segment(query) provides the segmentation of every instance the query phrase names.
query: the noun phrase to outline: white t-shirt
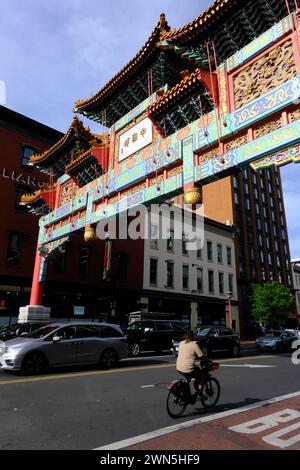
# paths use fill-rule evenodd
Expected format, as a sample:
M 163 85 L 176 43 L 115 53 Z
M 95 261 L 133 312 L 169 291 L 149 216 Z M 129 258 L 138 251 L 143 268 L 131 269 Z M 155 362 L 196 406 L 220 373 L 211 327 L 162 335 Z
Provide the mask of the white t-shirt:
M 198 358 L 203 356 L 203 354 L 196 342 L 187 343 L 184 341 L 182 341 L 179 346 L 178 356 L 176 365 L 176 369 L 180 372 L 185 373 L 190 373 L 195 369 L 197 357 Z

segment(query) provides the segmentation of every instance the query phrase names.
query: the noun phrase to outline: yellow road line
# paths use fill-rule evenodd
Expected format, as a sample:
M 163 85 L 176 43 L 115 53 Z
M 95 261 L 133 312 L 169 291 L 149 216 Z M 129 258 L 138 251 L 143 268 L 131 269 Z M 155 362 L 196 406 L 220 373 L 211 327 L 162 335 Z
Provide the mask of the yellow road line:
M 168 368 L 175 368 L 175 364 L 174 363 L 170 364 L 158 365 L 129 367 L 123 368 L 113 369 L 105 371 L 100 371 L 82 372 L 72 373 L 56 374 L 47 376 L 37 377 L 24 378 L 8 380 L 0 380 L 0 385 L 9 385 L 23 383 L 27 383 L 42 382 L 54 380 L 68 379 L 85 377 L 89 377 L 105 375 L 120 373 L 141 371 Z M 247 357 L 235 358 L 219 360 L 215 361 L 221 364 L 227 362 L 242 361 L 246 361 L 260 359 L 269 359 L 275 356 L 261 356 L 253 357 L 249 356 Z

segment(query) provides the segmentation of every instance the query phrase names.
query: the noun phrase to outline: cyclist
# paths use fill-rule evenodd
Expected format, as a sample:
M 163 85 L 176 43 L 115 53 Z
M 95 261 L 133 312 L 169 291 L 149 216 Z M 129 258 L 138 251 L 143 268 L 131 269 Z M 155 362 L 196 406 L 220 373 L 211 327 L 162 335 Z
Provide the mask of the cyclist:
M 203 398 L 208 398 L 204 394 L 202 390 L 204 385 L 205 379 L 201 369 L 196 365 L 196 360 L 202 359 L 206 358 L 197 344 L 194 340 L 194 332 L 190 330 L 186 332 L 184 339 L 179 346 L 178 356 L 176 366 L 177 371 L 182 375 L 189 381 L 192 379 L 196 379 L 194 385 L 198 395 Z

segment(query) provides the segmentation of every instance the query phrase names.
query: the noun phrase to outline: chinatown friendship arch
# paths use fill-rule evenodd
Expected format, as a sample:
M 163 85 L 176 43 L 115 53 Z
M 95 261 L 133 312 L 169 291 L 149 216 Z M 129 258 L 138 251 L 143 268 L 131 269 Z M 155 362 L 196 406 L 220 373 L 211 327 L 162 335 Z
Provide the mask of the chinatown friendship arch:
M 65 136 L 51 148 L 43 153 L 32 156 L 30 163 L 49 176 L 49 184 L 34 194 L 23 196 L 22 203 L 28 205 L 30 212 L 39 216 L 39 232 L 31 294 L 30 306 L 20 308 L 19 321 L 49 319 L 50 311 L 42 306 L 42 295 L 48 260 L 69 238 L 75 232 L 84 231 L 86 241 L 95 237 L 96 224 L 100 221 L 140 204 L 158 203 L 183 193 L 187 204 L 202 203 L 202 186 L 250 166 L 255 170 L 300 161 L 300 11 L 296 0 L 217 0 L 191 23 L 172 31 L 163 14 L 147 41 L 135 57 L 92 97 L 76 102 L 74 110 L 76 114 Z M 77 118 L 79 114 L 99 124 L 99 129 L 109 128 L 109 133 L 94 134 Z

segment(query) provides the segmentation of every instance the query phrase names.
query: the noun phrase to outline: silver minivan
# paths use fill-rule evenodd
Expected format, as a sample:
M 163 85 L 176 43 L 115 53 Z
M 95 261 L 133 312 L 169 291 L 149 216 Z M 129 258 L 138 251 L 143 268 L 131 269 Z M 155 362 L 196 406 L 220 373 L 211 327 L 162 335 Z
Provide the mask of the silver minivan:
M 19 337 L 0 344 L 0 370 L 21 371 L 27 374 L 33 374 L 45 372 L 48 367 L 58 367 L 79 365 L 98 364 L 102 367 L 108 369 L 114 366 L 121 359 L 128 357 L 128 344 L 127 339 L 122 330 L 118 325 L 108 324 L 109 323 L 75 322 L 64 324 L 49 324 L 35 331 L 31 334 L 25 337 Z

